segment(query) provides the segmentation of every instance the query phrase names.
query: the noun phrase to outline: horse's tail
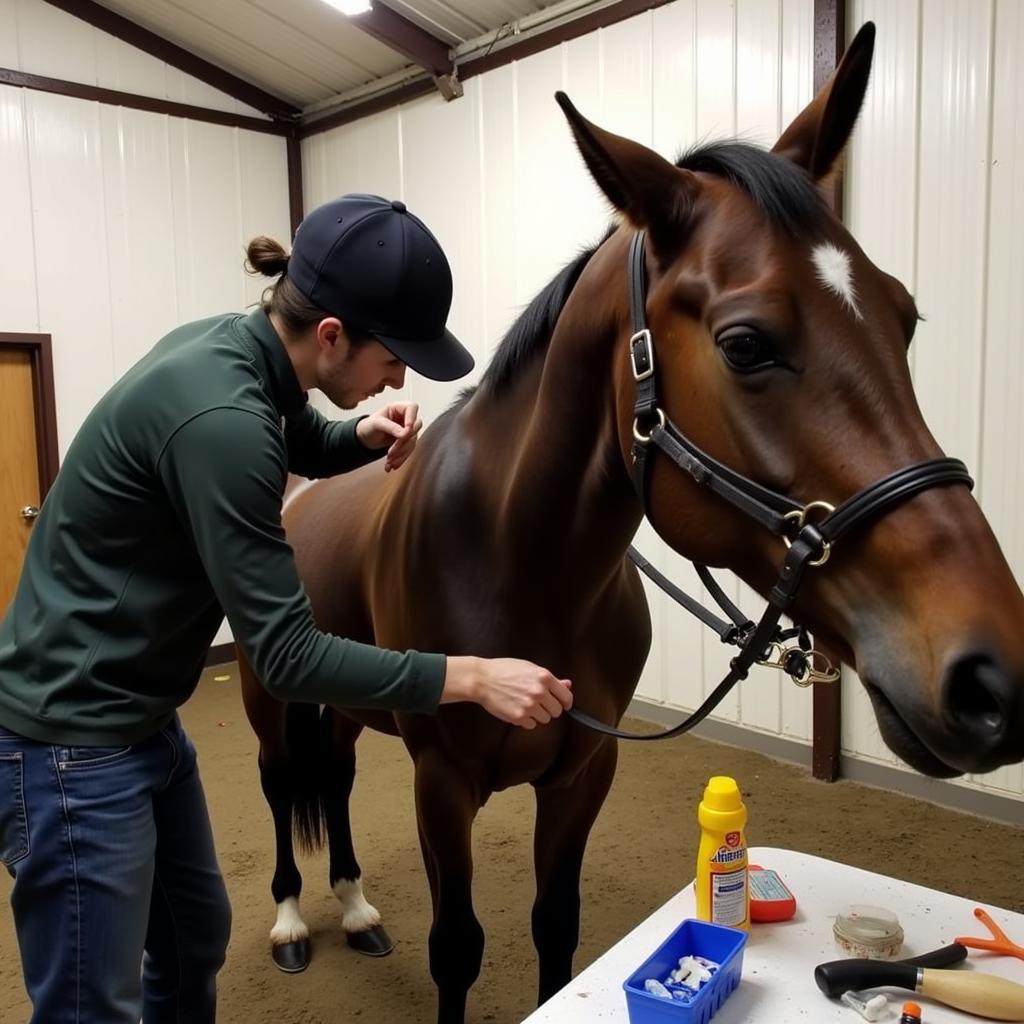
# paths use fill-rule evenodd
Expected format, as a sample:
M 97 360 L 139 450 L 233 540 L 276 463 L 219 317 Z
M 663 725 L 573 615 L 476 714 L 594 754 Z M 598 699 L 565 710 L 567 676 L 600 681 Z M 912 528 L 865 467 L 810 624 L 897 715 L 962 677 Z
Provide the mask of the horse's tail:
M 294 834 L 302 850 L 313 853 L 324 845 L 326 831 L 321 799 L 321 780 L 326 769 L 325 747 L 322 739 L 321 712 L 319 705 L 300 703 L 290 703 L 286 713 L 286 732 L 289 770 L 292 784 Z

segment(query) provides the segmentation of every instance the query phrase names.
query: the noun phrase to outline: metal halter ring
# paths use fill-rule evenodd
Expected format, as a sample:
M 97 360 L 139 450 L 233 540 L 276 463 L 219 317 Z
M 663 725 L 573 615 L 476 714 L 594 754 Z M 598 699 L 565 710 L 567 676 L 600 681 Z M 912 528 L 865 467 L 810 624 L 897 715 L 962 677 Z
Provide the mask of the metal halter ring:
M 787 647 L 777 641 L 772 641 L 756 661 L 758 665 L 781 670 L 787 673 L 796 685 L 805 688 L 815 683 L 831 683 L 838 680 L 840 673 L 831 663 L 827 656 L 815 649 L 805 650 L 796 645 Z M 799 656 L 803 661 L 803 665 L 798 672 L 791 671 L 789 660 L 791 656 Z
M 634 417 L 633 428 L 633 436 L 636 442 L 643 445 L 648 444 L 651 440 L 651 434 L 644 435 L 640 432 L 638 419 Z M 664 429 L 666 425 L 666 415 L 662 409 L 659 407 L 654 410 L 658 419 L 658 426 Z
M 825 501 L 811 501 L 800 510 L 794 510 L 784 514 L 783 518 L 788 521 L 795 522 L 797 533 L 805 525 L 809 511 L 816 509 L 824 509 L 826 517 L 835 511 L 835 506 Z M 831 542 L 825 541 L 822 548 L 822 553 L 820 557 L 807 563 L 811 566 L 820 566 L 827 562 L 831 553 Z M 792 541 L 783 534 L 783 540 L 787 548 L 791 547 Z

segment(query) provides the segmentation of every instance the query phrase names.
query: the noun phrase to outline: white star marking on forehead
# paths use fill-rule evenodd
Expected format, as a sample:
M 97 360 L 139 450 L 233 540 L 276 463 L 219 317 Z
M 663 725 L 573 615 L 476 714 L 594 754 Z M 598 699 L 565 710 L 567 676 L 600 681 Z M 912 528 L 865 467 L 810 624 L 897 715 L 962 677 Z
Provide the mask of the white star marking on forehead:
M 853 284 L 851 262 L 848 254 L 829 242 L 814 246 L 811 255 L 819 279 L 826 289 L 836 294 L 857 319 L 863 319 L 858 304 L 857 294 Z

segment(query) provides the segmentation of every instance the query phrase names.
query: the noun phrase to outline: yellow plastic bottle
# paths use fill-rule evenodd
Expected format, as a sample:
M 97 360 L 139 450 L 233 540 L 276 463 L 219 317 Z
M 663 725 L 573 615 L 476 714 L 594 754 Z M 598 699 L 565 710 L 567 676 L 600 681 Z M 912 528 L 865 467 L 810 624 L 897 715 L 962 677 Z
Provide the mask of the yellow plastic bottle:
M 698 810 L 698 819 L 702 829 L 696 871 L 696 918 L 749 931 L 750 918 L 749 907 L 750 899 L 747 848 L 744 830 L 747 820 L 747 811 L 735 780 L 726 776 L 710 777 Z

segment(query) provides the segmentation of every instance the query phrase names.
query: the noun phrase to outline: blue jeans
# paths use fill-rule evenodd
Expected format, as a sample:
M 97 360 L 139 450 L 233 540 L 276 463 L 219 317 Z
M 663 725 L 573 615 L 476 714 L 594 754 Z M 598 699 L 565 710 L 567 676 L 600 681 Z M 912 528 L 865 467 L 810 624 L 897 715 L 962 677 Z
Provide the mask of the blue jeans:
M 15 879 L 11 900 L 26 986 L 33 1005 L 31 1024 L 139 1024 L 213 1024 L 216 1010 L 216 974 L 223 963 L 230 930 L 230 907 L 215 853 L 206 804 L 198 773 L 194 748 L 176 719 L 149 740 L 121 748 L 72 748 L 35 742 L 0 728 L 0 860 Z

